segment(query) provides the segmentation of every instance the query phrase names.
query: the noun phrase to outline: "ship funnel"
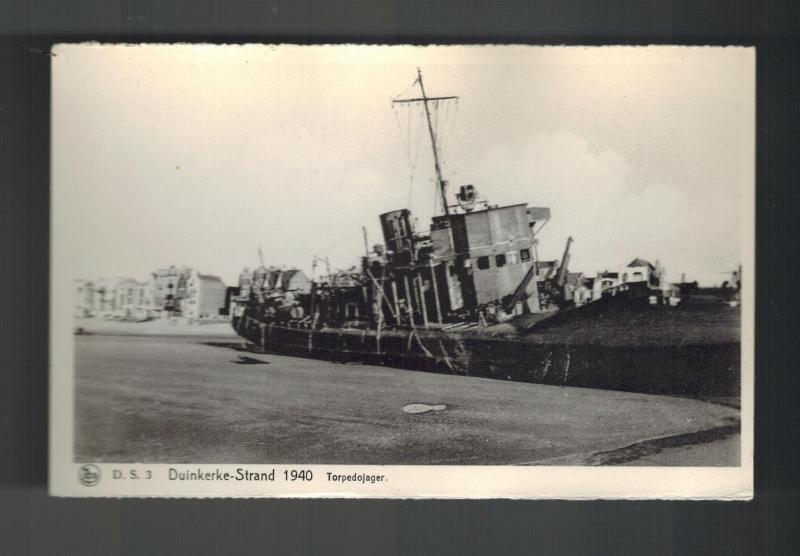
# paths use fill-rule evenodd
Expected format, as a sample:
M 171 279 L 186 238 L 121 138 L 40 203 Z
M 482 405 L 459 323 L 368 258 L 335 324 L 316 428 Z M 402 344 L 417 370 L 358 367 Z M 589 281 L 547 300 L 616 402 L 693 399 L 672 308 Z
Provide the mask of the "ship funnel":
M 414 230 L 411 216 L 411 212 L 407 209 L 392 211 L 380 215 L 380 219 L 386 247 L 388 251 L 396 253 L 413 248 L 413 242 Z

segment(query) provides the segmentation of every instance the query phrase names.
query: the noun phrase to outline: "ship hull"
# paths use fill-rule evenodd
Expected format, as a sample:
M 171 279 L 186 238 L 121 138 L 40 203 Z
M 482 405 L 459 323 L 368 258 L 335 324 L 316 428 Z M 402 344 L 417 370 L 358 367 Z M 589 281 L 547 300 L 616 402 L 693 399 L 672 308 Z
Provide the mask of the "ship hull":
M 296 328 L 263 322 L 245 315 L 233 319 L 233 325 L 239 335 L 265 352 L 330 360 L 344 363 L 351 362 L 398 367 L 412 370 L 535 383 L 661 394 L 718 397 L 738 396 L 740 384 L 740 346 L 738 342 L 724 342 L 693 344 L 642 345 L 542 342 L 523 337 L 496 337 L 423 329 L 377 331 L 364 329 L 324 328 L 318 329 Z

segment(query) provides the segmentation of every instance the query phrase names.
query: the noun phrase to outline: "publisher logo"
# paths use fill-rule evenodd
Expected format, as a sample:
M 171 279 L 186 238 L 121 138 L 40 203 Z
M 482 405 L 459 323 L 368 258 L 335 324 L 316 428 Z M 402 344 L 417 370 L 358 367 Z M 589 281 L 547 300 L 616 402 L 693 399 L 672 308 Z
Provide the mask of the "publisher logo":
M 91 464 L 87 464 L 80 467 L 78 477 L 81 484 L 85 486 L 95 486 L 100 482 L 101 476 L 100 469 L 95 465 Z

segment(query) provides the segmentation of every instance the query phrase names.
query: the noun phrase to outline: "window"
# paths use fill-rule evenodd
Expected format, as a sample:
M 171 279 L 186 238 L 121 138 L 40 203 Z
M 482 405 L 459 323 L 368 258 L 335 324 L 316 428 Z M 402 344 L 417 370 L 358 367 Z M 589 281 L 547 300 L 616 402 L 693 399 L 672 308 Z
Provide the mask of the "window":
M 477 262 L 477 268 L 481 270 L 485 270 L 490 268 L 490 264 L 489 257 L 487 256 L 481 256 L 483 257 L 478 257 Z
M 358 318 L 358 306 L 353 303 L 347 303 L 345 306 L 345 318 Z
M 497 254 L 495 258 L 497 268 L 505 266 L 506 262 L 506 255 L 504 254 Z
M 451 265 L 448 267 L 449 269 L 450 276 L 455 276 L 456 274 L 456 270 L 454 265 Z
M 633 275 L 633 280 L 636 281 L 641 281 L 645 278 L 644 277 L 642 272 L 634 272 Z
M 516 264 L 518 261 L 517 252 L 515 251 L 510 251 L 506 253 L 506 256 L 508 264 Z
M 521 249 L 519 253 L 520 253 L 520 260 L 523 262 L 530 261 L 531 258 L 530 249 L 525 248 L 527 249 Z

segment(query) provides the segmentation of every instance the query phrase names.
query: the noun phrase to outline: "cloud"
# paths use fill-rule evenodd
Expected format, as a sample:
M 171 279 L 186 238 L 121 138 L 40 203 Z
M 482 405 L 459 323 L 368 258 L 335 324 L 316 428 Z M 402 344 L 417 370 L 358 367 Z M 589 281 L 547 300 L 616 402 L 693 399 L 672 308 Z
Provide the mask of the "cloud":
M 683 189 L 667 183 L 645 183 L 636 178 L 643 173 L 619 152 L 599 148 L 571 130 L 560 130 L 550 133 L 539 133 L 516 149 L 495 146 L 476 165 L 476 183 L 484 196 L 493 203 L 504 204 L 527 201 L 528 205 L 552 207 L 552 219 L 540 236 L 540 257 L 545 258 L 560 258 L 567 236 L 575 238 L 572 254 L 572 268 L 592 274 L 598 270 L 620 267 L 636 256 L 654 260 L 658 259 L 674 272 L 689 271 L 709 266 L 704 260 L 709 246 L 724 249 L 733 244 L 733 259 L 715 261 L 720 265 L 731 264 L 735 257 L 736 241 L 720 236 L 718 220 L 735 229 L 738 222 L 724 214 L 715 219 L 712 202 L 688 198 Z
M 366 226 L 372 243 L 379 241 L 378 213 L 409 206 L 424 230 L 434 209 L 433 165 L 425 126 L 417 128 L 419 159 L 410 166 L 389 100 L 408 87 L 421 64 L 431 93 L 461 96 L 451 132 L 445 125 L 439 150 L 452 197 L 459 184 L 472 183 L 493 203 L 550 206 L 554 217 L 540 237 L 542 257 L 559 258 L 567 235 L 575 237 L 573 267 L 589 271 L 625 263 L 634 256 L 660 259 L 677 272 L 723 268 L 738 264 L 740 192 L 752 183 L 752 67 L 728 49 L 624 49 L 616 54 L 609 49 L 456 48 L 328 49 L 237 47 L 69 47 L 57 58 L 53 78 L 53 189 L 74 219 L 72 234 L 77 270 L 84 276 L 145 273 L 163 264 L 189 264 L 232 280 L 241 267 L 255 263 L 260 243 L 270 264 L 310 266 L 311 254 L 327 255 L 341 266 L 363 253 L 360 226 Z

